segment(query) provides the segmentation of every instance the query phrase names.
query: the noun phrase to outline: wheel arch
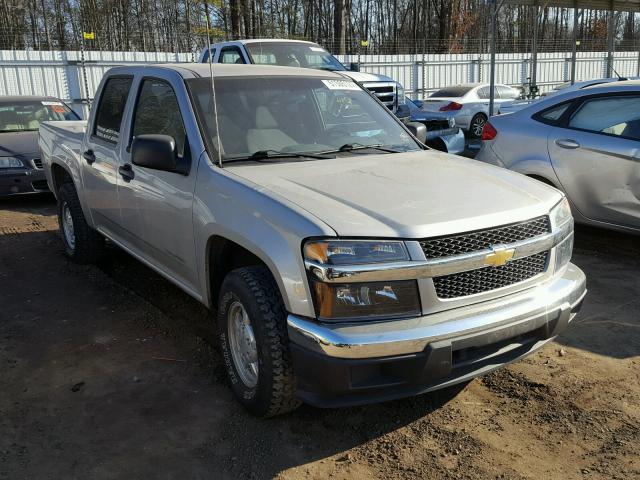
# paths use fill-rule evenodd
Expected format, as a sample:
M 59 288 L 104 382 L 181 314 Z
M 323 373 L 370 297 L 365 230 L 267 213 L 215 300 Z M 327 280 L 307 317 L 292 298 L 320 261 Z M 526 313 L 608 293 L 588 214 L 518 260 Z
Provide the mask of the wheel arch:
M 205 262 L 206 268 L 207 302 L 212 308 L 217 306 L 221 286 L 227 274 L 234 269 L 249 266 L 265 266 L 275 281 L 282 299 L 288 310 L 288 299 L 281 275 L 276 266 L 265 253 L 249 245 L 243 244 L 222 234 L 214 234 L 209 237 L 206 244 L 206 251 Z
M 66 183 L 70 183 L 75 185 L 73 179 L 72 174 L 68 170 L 66 166 L 60 163 L 56 162 L 52 162 L 51 167 L 51 172 L 53 192 L 56 195 L 61 186 Z

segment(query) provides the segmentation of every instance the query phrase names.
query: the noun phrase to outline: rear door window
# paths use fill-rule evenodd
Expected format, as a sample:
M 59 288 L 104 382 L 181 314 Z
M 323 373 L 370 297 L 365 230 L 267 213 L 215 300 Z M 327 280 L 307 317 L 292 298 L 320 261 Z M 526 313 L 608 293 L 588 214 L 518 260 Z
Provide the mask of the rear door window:
M 94 128 L 93 135 L 108 142 L 117 143 L 119 138 L 123 115 L 125 108 L 128 96 L 132 83 L 132 77 L 115 77 L 107 80 L 98 104 Z
M 640 96 L 609 96 L 596 98 L 585 101 L 571 117 L 568 127 L 577 129 L 640 140 Z

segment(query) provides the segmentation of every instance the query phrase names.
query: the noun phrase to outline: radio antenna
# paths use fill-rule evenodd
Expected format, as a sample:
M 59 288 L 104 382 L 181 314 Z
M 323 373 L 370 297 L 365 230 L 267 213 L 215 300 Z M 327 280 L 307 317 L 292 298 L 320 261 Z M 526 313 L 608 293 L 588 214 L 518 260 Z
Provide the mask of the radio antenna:
M 212 58 L 209 14 L 205 15 L 206 19 L 207 42 L 208 58 L 211 88 L 212 95 L 213 111 L 217 143 L 216 150 L 217 148 L 218 166 L 222 167 L 221 149 L 221 145 L 217 107 L 217 100 L 215 92 L 215 84 L 213 75 Z

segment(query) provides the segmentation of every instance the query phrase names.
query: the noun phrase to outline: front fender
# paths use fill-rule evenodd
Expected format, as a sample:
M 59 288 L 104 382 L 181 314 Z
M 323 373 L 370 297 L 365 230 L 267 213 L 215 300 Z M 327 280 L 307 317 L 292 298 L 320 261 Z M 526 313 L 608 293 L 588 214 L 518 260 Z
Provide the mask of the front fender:
M 206 156 L 199 163 L 193 212 L 197 262 L 202 296 L 208 307 L 216 303 L 211 297 L 208 269 L 208 251 L 209 239 L 215 236 L 223 237 L 240 245 L 261 259 L 270 270 L 278 284 L 287 312 L 311 318 L 315 315 L 305 271 L 301 249 L 303 239 L 314 236 L 335 236 L 336 232 L 307 212 L 281 197 L 210 163 Z

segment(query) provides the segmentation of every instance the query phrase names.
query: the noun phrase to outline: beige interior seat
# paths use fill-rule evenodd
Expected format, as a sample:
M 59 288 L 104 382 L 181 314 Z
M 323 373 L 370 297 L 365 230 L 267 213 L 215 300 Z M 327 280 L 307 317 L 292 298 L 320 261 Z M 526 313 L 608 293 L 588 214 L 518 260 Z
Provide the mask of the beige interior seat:
M 29 129 L 38 129 L 40 124 L 48 119 L 48 113 L 46 107 L 37 110 L 34 114 L 34 118 L 28 122 L 26 128 Z
M 278 123 L 266 106 L 259 106 L 256 110 L 255 128 L 248 129 L 247 134 L 247 147 L 251 153 L 262 150 L 267 150 L 272 149 L 277 150 L 281 150 L 286 147 L 292 146 L 298 143 L 278 128 Z

